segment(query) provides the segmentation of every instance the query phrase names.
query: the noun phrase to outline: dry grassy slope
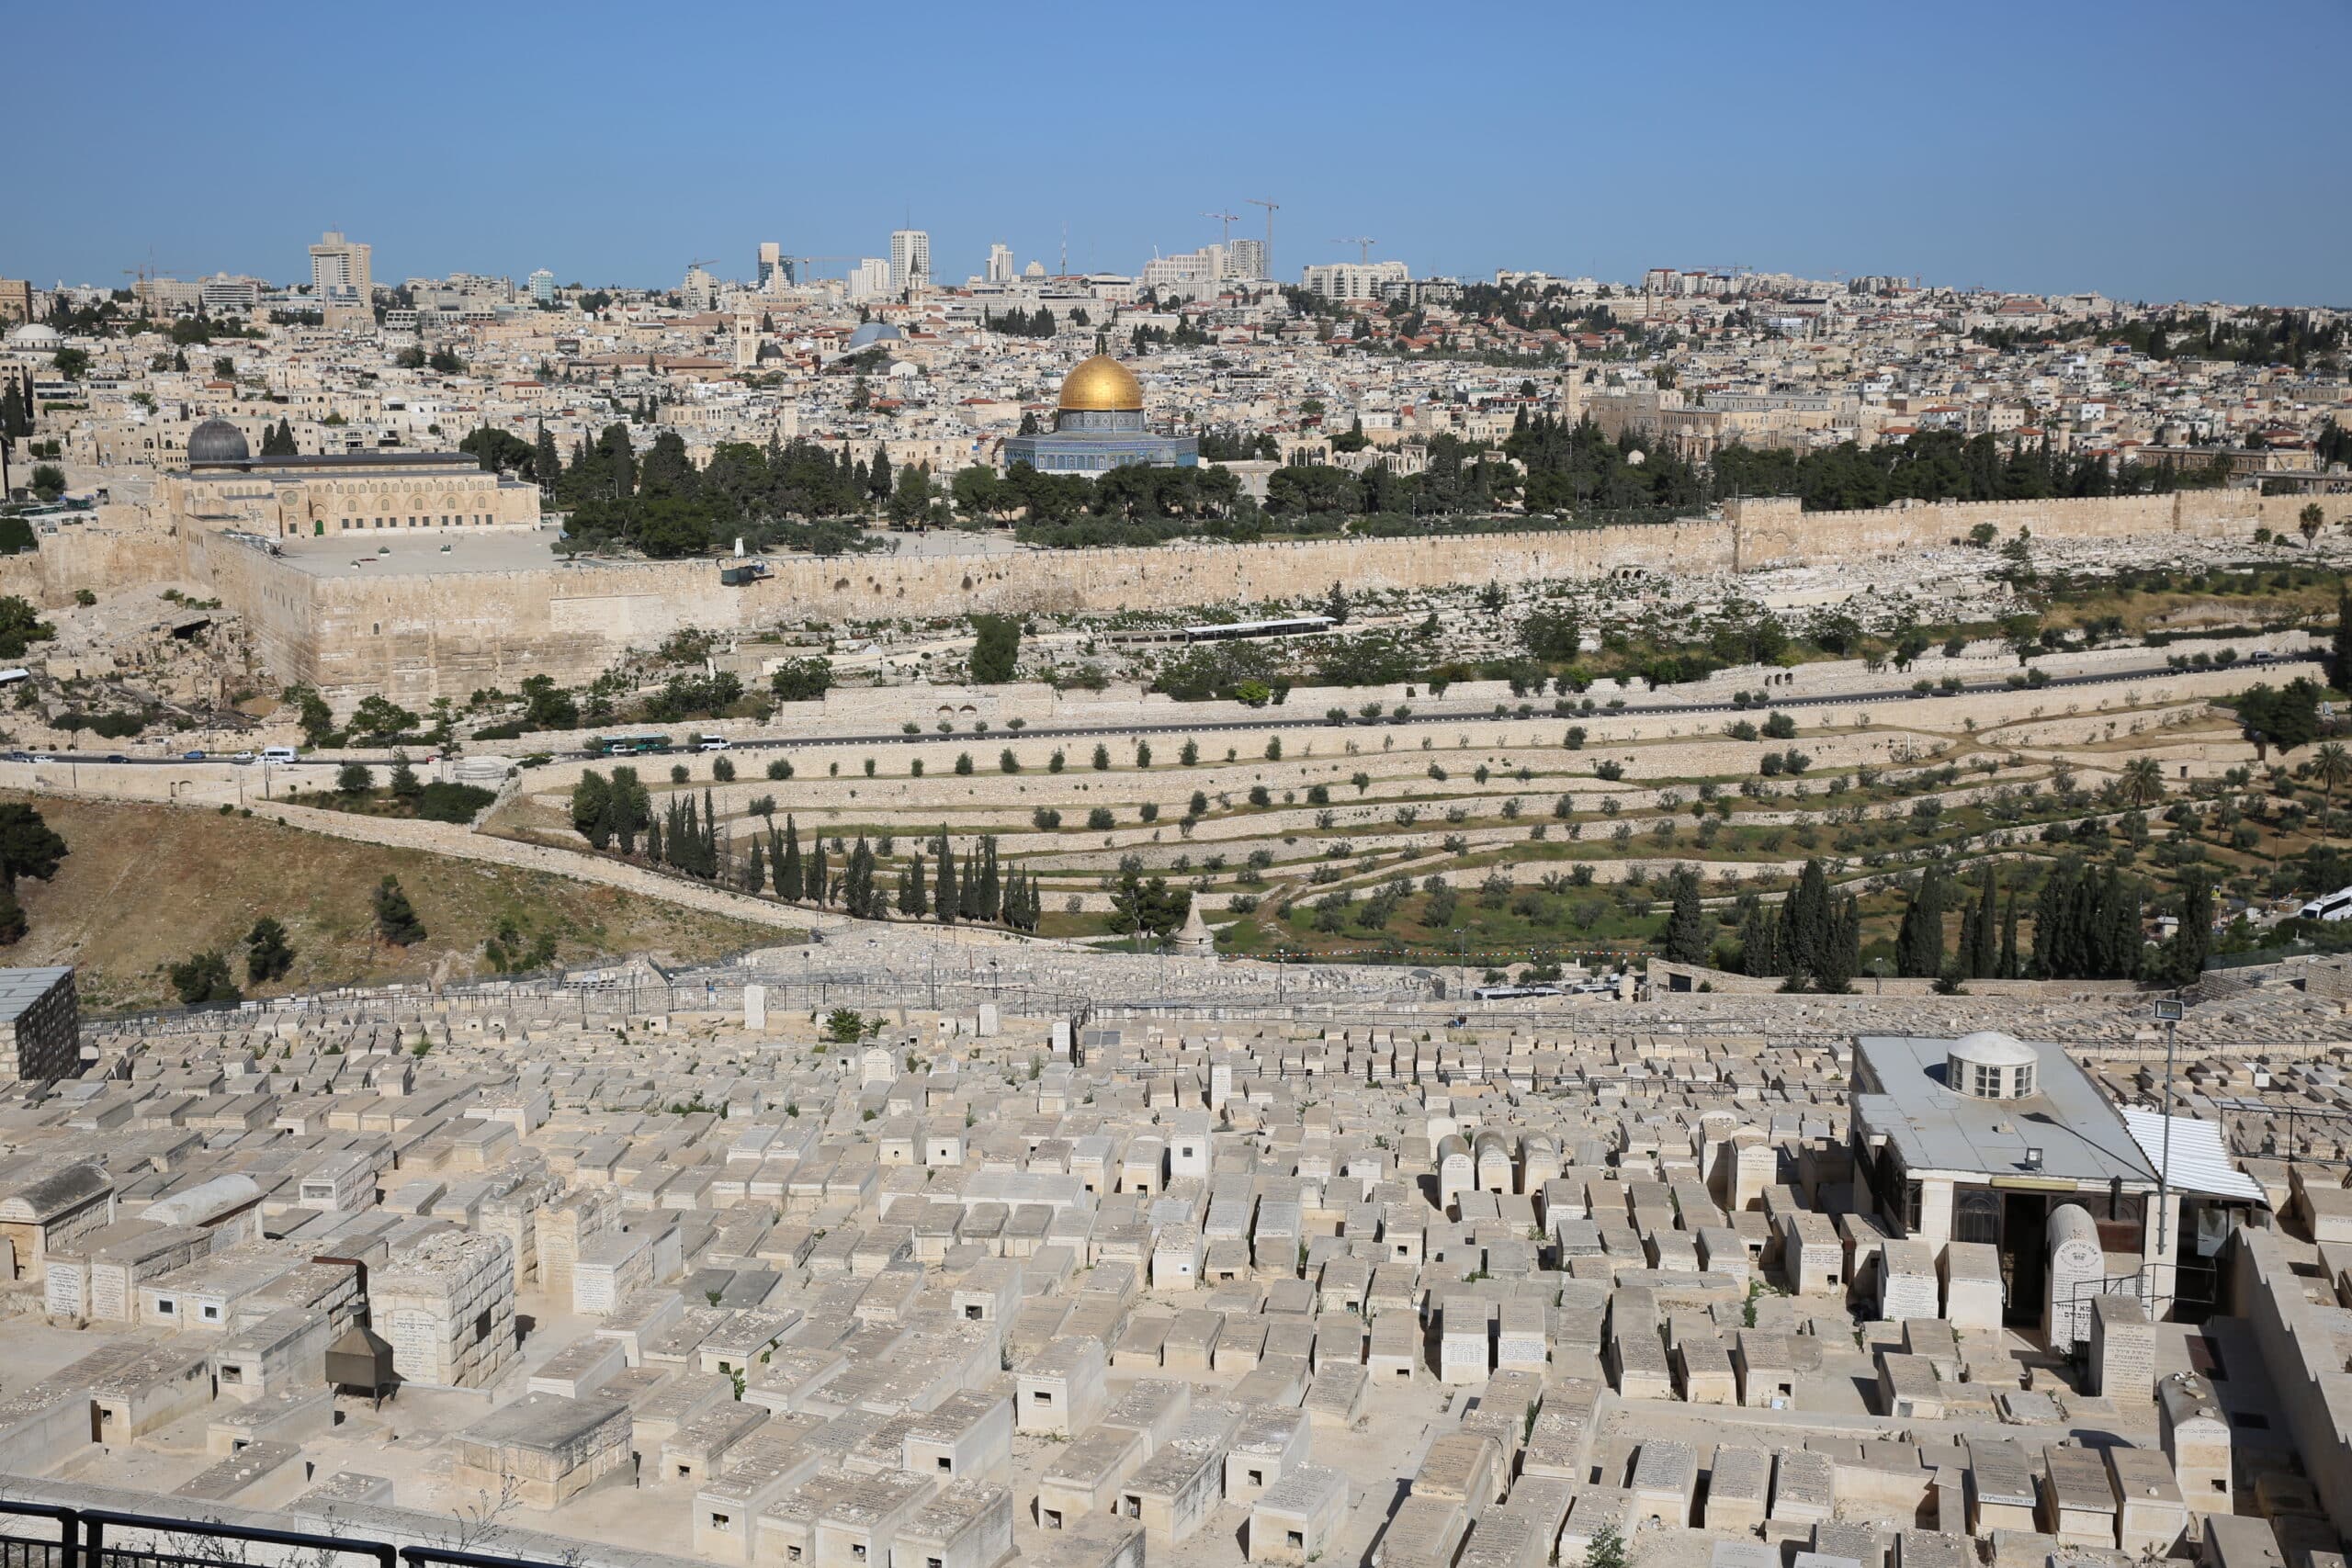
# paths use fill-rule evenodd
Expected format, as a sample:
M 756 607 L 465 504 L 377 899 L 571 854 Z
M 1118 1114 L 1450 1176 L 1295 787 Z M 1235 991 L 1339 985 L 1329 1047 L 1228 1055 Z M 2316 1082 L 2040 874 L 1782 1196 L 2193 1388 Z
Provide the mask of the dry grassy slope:
M 232 950 L 261 915 L 273 915 L 287 926 L 298 956 L 291 974 L 269 991 L 471 975 L 482 969 L 480 948 L 505 918 L 527 933 L 553 932 L 563 961 L 643 950 L 690 960 L 775 942 L 774 931 L 555 876 L 328 838 L 272 823 L 180 808 L 41 797 L 32 801 L 72 849 L 53 883 L 19 885 L 31 930 L 0 964 L 77 964 L 85 1007 L 135 1007 L 174 1000 L 160 965 L 211 946 Z M 368 894 L 387 873 L 398 876 L 429 932 L 425 941 L 405 951 L 374 942 Z M 232 951 L 233 973 L 243 983 L 243 953 Z

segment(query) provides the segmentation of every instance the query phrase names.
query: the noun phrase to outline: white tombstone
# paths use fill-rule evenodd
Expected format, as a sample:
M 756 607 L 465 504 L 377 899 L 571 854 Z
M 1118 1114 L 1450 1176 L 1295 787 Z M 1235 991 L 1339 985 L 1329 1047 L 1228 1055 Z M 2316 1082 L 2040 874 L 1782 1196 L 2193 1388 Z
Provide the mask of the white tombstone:
M 744 1026 L 747 1031 L 763 1032 L 767 1026 L 766 1002 L 764 987 L 756 983 L 746 985 L 743 990 Z
M 2052 1210 L 2046 1230 L 2049 1251 L 2045 1322 L 2052 1348 L 2070 1352 L 2088 1338 L 2092 1298 L 2105 1290 L 2106 1264 L 2095 1221 L 2080 1204 L 2068 1203 Z
M 999 1032 L 1000 1023 L 998 1006 L 993 1003 L 980 1004 L 978 1012 L 976 1033 L 980 1038 L 993 1037 Z

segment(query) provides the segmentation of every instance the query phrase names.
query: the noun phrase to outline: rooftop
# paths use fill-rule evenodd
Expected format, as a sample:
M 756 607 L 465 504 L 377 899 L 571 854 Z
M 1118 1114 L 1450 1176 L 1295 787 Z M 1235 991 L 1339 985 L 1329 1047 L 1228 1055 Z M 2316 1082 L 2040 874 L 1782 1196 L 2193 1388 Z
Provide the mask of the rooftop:
M 2155 1175 L 2109 1101 L 2057 1045 L 2041 1042 L 2019 1042 L 2036 1055 L 2038 1093 L 2018 1099 L 1988 1101 L 1959 1094 L 1942 1081 L 1956 1042 L 1936 1037 L 1864 1036 L 1857 1041 L 1858 1089 L 1853 1101 L 1855 1116 L 1871 1133 L 1888 1136 L 1909 1172 L 1927 1171 L 2154 1184 Z M 2028 1163 L 2028 1149 L 2041 1150 L 2040 1165 Z

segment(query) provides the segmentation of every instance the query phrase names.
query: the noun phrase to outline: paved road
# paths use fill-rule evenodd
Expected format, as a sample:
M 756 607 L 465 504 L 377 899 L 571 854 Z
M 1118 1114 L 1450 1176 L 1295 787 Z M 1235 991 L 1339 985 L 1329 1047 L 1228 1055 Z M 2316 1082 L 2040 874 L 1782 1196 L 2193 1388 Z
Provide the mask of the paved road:
M 1096 739 L 1143 734 L 1184 734 L 1339 728 L 1327 716 L 1272 709 L 1248 719 L 1196 721 L 1175 720 L 1057 728 L 993 728 L 987 733 L 1001 739 Z M 816 737 L 767 737 L 732 741 L 729 750 L 936 743 L 958 738 L 958 734 L 927 729 Z M 1532 719 L 1593 720 L 1649 715 L 1695 715 L 1742 711 L 1727 701 L 1703 704 L 1628 703 L 1621 707 L 1596 707 L 1592 713 L 1555 714 L 1538 706 L 1526 716 Z M 1745 711 L 1826 707 L 1914 700 L 1923 695 L 1907 685 L 1838 694 L 1773 697 Z M 2038 691 L 2131 683 L 2183 672 L 2165 665 L 2151 665 L 2117 672 L 2052 677 Z M 1365 720 L 1351 715 L 1348 728 L 1487 721 L 1497 715 L 1414 711 L 1408 717 Z M 175 756 L 138 756 L 118 753 L 39 752 L 34 759 L 78 762 L 164 765 L 192 760 Z M 2268 675 L 2321 666 L 2316 654 L 2245 662 L 2241 668 Z M 331 761 L 390 762 L 392 752 L 338 751 Z M 1954 693 L 1934 693 L 1928 695 L 1962 695 L 2011 690 L 2005 683 L 1979 682 Z M 593 759 L 603 754 L 579 749 L 558 754 Z M 646 730 L 679 731 L 681 725 L 646 726 Z M 232 759 L 217 751 L 203 759 L 218 762 Z M 692 749 L 673 748 L 657 754 L 681 754 Z M 616 726 L 607 733 L 627 733 Z

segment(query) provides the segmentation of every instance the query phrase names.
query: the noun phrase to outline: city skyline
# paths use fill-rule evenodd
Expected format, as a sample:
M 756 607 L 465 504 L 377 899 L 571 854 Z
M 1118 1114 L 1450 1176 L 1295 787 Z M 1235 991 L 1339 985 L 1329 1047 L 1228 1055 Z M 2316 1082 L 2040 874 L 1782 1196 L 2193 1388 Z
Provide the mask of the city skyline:
M 2326 114 L 2325 40 L 2352 41 L 2342 8 L 2313 4 L 2270 8 L 2264 126 L 2285 157 L 2253 156 L 2229 96 L 2158 94 L 2150 85 L 2175 66 L 2165 8 L 2086 7 L 2054 16 L 1995 6 L 1964 33 L 1904 16 L 1824 43 L 1792 27 L 1724 13 L 1695 29 L 1710 46 L 1662 73 L 1642 67 L 1655 45 L 1627 18 L 1472 9 L 1455 24 L 1465 39 L 1508 30 L 1517 58 L 1570 62 L 1516 91 L 1481 71 L 1417 79 L 1404 26 L 1331 29 L 1301 14 L 1255 17 L 1240 39 L 1215 9 L 1184 33 L 1112 14 L 1098 32 L 1106 71 L 1072 76 L 1032 114 L 1005 113 L 1019 45 L 945 9 L 916 8 L 886 115 L 856 71 L 802 73 L 791 135 L 770 136 L 763 96 L 701 93 L 694 142 L 645 135 L 638 118 L 519 99 L 458 102 L 458 87 L 420 83 L 341 16 L 256 32 L 241 58 L 306 102 L 318 59 L 337 61 L 332 97 L 351 130 L 328 141 L 289 141 L 274 118 L 204 122 L 205 165 L 245 174 L 157 182 L 126 205 L 96 180 L 64 181 L 9 247 L 6 269 L 46 283 L 110 282 L 139 265 L 186 278 L 224 270 L 289 281 L 322 229 L 375 244 L 378 278 L 550 268 L 562 282 L 674 287 L 691 258 L 717 255 L 719 276 L 751 276 L 763 240 L 791 254 L 885 255 L 891 229 L 927 230 L 940 282 L 984 273 L 991 243 L 1057 268 L 1066 224 L 1071 269 L 1126 272 L 1220 238 L 1216 210 L 1245 211 L 1236 235 L 1263 233 L 1250 197 L 1276 199 L 1274 275 L 1355 257 L 1355 234 L 1420 276 L 1485 276 L 1500 265 L 1625 280 L 1652 266 L 1902 275 L 2024 292 L 2096 289 L 2116 298 L 2340 305 L 2352 217 L 2308 190 L 2347 136 Z M 19 144 L 34 167 L 97 168 L 148 152 L 167 124 L 199 113 L 204 87 L 148 28 L 122 35 L 116 111 L 76 114 L 55 73 L 26 80 Z M 797 18 L 791 31 L 726 9 L 707 33 L 741 39 L 744 56 L 849 62 L 870 44 L 837 17 Z M 609 28 L 548 37 L 503 17 L 468 16 L 486 56 L 527 49 L 548 75 L 587 80 L 607 57 Z M 697 39 L 629 38 L 632 78 L 693 83 L 712 68 Z M 72 47 L 63 17 L 27 17 L 28 59 Z M 2245 222 L 2191 221 L 2181 194 L 2194 190 L 2250 216 Z M 1250 126 L 1249 136 L 1170 137 L 1176 122 Z M 1392 83 L 1403 117 L 1367 113 L 1367 85 Z

